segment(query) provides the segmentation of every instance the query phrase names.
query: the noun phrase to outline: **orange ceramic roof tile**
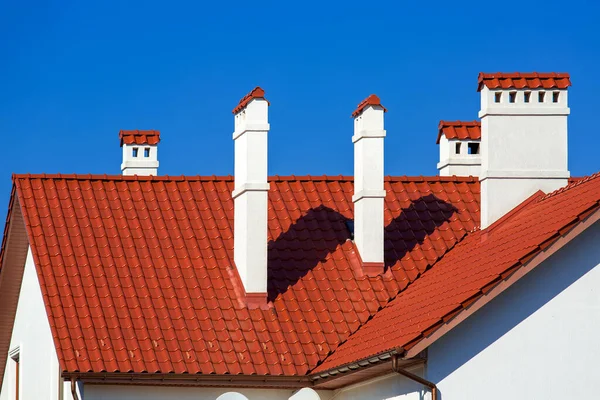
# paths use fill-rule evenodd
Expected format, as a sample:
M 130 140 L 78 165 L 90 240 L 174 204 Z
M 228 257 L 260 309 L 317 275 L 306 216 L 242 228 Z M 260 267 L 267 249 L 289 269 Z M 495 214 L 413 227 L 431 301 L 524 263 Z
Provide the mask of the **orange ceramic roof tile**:
M 544 89 L 565 89 L 571 85 L 570 75 L 567 73 L 486 73 L 481 72 L 478 77 L 478 91 L 481 91 L 484 85 L 490 89 L 507 89 L 511 88 L 520 89 L 535 89 L 539 88 Z
M 358 105 L 356 109 L 352 114 L 352 117 L 357 117 L 366 107 L 370 105 L 374 106 L 378 106 L 382 107 L 384 112 L 387 112 L 387 109 L 382 105 L 380 100 L 379 97 L 374 94 L 372 94 L 369 96 L 360 103 Z
M 479 121 L 440 121 L 438 128 L 438 134 L 436 143 L 439 144 L 443 134 L 448 139 L 455 139 L 464 140 L 468 139 L 473 140 L 481 140 L 481 125 Z
M 267 101 L 267 104 L 271 104 L 265 99 L 265 91 L 261 88 L 257 86 L 240 100 L 238 104 L 232 111 L 233 114 L 237 114 L 240 111 L 253 99 L 263 99 Z
M 122 130 L 119 132 L 120 144 L 121 148 L 125 144 L 136 144 L 141 145 L 145 144 L 154 145 L 158 144 L 160 141 L 160 132 L 156 130 Z
M 600 173 L 590 177 L 572 182 L 566 187 L 548 195 L 539 192 L 510 213 L 485 230 L 469 234 L 432 267 L 424 273 L 355 333 L 313 372 L 321 372 L 395 349 L 408 349 L 457 314 L 492 287 L 521 267 L 529 260 L 575 226 L 593 211 L 599 210 L 600 200 Z
M 275 177 L 270 179 L 269 205 L 268 290 L 270 309 L 246 309 L 241 285 L 233 263 L 233 177 L 133 177 L 94 175 L 15 175 L 14 186 L 24 218 L 61 367 L 66 372 L 124 372 L 218 374 L 305 375 L 322 362 L 379 310 L 479 224 L 479 182 L 474 178 L 440 177 L 386 177 L 385 260 L 387 271 L 382 277 L 365 277 L 351 235 L 353 181 L 351 177 Z

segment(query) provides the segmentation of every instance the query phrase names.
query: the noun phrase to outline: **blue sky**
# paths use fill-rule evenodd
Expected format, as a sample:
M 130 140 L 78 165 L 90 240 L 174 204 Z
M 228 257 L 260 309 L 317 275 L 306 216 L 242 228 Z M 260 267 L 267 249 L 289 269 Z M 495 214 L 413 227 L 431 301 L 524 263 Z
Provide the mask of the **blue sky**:
M 386 175 L 435 175 L 438 154 L 435 142 L 439 119 L 475 119 L 480 106 L 475 82 L 479 71 L 558 71 L 571 73 L 569 136 L 571 175 L 584 175 L 599 171 L 597 117 L 600 104 L 600 32 L 596 25 L 600 15 L 600 5 L 591 1 L 490 2 L 316 1 L 289 2 L 71 1 L 0 2 L 0 213 L 7 209 L 12 173 L 120 173 L 121 154 L 118 137 L 119 129 L 159 129 L 163 139 L 159 147 L 160 174 L 220 175 L 233 173 L 232 108 L 253 86 L 262 85 L 270 102 L 269 174 L 352 174 L 352 122 L 350 115 L 358 102 L 371 93 L 377 93 L 386 107 Z

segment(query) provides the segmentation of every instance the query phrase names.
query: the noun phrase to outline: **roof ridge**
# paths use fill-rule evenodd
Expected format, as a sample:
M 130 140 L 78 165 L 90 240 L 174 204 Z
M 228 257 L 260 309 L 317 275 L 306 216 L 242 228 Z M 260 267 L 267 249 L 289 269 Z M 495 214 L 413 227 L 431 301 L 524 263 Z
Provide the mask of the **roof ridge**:
M 583 177 L 580 179 L 570 183 L 565 186 L 547 194 L 539 199 L 540 202 L 569 190 L 588 182 L 597 179 L 600 175 L 600 171 L 599 171 L 591 175 Z
M 419 272 L 414 280 L 408 282 L 404 288 L 398 290 L 395 295 L 391 296 L 390 297 L 386 304 L 382 305 L 363 322 L 361 324 L 358 328 L 342 341 L 338 344 L 336 348 L 332 351 L 314 367 L 306 374 L 308 375 L 312 374 L 333 355 L 335 354 L 338 349 L 342 346 L 363 328 L 380 312 L 390 306 L 391 303 L 409 288 L 413 284 L 418 281 L 418 278 L 428 271 L 435 267 L 435 265 L 460 244 L 468 237 L 472 234 L 480 232 L 480 231 L 476 229 L 472 231 L 465 230 L 465 234 L 461 237 L 456 239 L 458 240 L 432 263 L 427 266 L 422 272 Z
M 514 216 L 518 214 L 525 209 L 531 204 L 536 202 L 541 199 L 545 195 L 543 191 L 539 190 L 533 194 L 519 204 L 483 230 L 485 235 L 495 230 L 500 226 L 507 222 Z
M 56 179 L 79 180 L 111 180 L 134 181 L 233 181 L 235 176 L 229 175 L 182 175 L 140 176 L 136 175 L 130 176 L 102 174 L 64 174 L 60 173 L 50 174 L 43 173 L 39 174 L 25 173 L 27 174 L 13 174 L 13 180 L 20 179 Z M 396 175 L 398 176 L 386 175 L 383 180 L 391 182 L 473 182 L 478 181 L 478 177 L 468 176 L 416 176 Z M 353 181 L 355 177 L 348 175 L 272 175 L 268 177 L 268 181 Z

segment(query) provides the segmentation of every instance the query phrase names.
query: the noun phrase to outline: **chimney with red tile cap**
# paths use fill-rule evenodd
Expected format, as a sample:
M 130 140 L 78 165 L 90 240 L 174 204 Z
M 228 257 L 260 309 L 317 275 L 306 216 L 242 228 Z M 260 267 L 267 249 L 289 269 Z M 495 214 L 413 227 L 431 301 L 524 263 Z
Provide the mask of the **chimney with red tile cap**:
M 233 111 L 234 117 L 234 131 L 233 135 L 235 151 L 235 188 L 232 194 L 234 201 L 234 260 L 245 290 L 248 307 L 256 307 L 266 304 L 267 296 L 267 215 L 269 185 L 267 179 L 267 138 L 270 127 L 268 121 L 268 109 L 269 103 L 265 98 L 263 89 L 256 87 L 240 101 Z
M 122 175 L 137 175 L 141 176 L 156 175 L 159 164 L 157 156 L 158 148 L 158 144 L 160 141 L 160 132 L 153 130 L 122 130 L 119 132 L 120 142 L 123 152 L 123 160 L 121 165 Z
M 363 271 L 369 275 L 376 275 L 382 273 L 384 269 L 384 201 L 386 194 L 384 187 L 384 139 L 386 135 L 384 128 L 384 114 L 387 110 L 382 105 L 379 98 L 375 95 L 370 95 L 358 105 L 358 108 L 351 114 L 354 118 L 354 135 L 352 139 L 354 146 L 354 236 L 356 245 L 363 264 Z
M 481 120 L 481 227 L 484 228 L 490 225 L 537 191 L 550 192 L 567 185 L 570 174 L 568 169 L 567 128 L 567 121 L 570 110 L 568 106 L 568 88 L 571 84 L 569 75 L 562 73 L 479 73 L 478 90 L 481 96 L 481 109 L 479 113 Z

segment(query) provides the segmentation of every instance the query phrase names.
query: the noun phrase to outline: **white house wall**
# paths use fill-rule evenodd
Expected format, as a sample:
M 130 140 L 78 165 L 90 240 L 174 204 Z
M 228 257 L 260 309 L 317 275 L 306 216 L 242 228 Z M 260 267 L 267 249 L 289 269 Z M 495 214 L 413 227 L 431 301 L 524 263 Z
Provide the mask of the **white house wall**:
M 215 400 L 224 393 L 231 392 L 237 392 L 242 394 L 250 400 L 287 400 L 294 394 L 295 390 L 277 389 L 246 389 L 232 388 L 228 389 L 218 388 L 182 387 L 156 386 L 99 385 L 86 384 L 84 387 L 84 400 L 163 400 L 167 399 L 188 400 Z M 331 392 L 319 392 L 320 400 L 329 400 L 332 396 Z
M 600 331 L 600 223 L 596 223 L 570 243 L 431 346 L 428 353 L 427 379 L 437 382 L 442 400 L 497 399 L 557 399 L 598 398 L 596 385 L 600 380 L 600 347 L 598 340 Z
M 422 400 L 425 393 L 423 386 L 396 373 L 388 375 L 350 386 L 350 387 L 338 390 L 332 400 Z M 424 374 L 422 366 L 410 370 L 410 372 L 420 375 Z
M 20 366 L 20 399 L 59 399 L 60 392 L 59 369 L 58 361 L 36 271 L 30 249 L 29 249 L 26 261 L 10 346 L 11 353 L 19 348 Z M 16 384 L 15 371 L 15 362 L 9 356 L 0 394 L 0 400 L 10 400 L 15 399 L 15 388 Z M 71 399 L 70 389 L 63 391 L 64 399 Z M 64 388 L 70 387 L 67 383 Z
M 221 395 L 227 392 L 237 392 L 244 395 L 248 400 L 287 400 L 295 394 L 295 390 L 275 389 L 234 389 L 167 387 L 133 386 L 103 385 L 94 385 L 86 384 L 84 388 L 85 400 L 162 400 L 175 398 L 179 400 L 215 400 Z M 335 391 L 317 391 L 321 400 L 422 400 L 424 395 L 423 386 L 395 373 L 357 384 Z M 411 369 L 411 372 L 421 375 L 423 371 L 423 366 Z

